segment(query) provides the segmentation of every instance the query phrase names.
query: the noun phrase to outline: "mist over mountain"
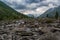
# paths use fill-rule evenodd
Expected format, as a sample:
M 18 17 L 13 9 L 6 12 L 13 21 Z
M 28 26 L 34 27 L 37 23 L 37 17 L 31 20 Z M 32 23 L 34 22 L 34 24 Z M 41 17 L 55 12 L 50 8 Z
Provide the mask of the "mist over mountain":
M 48 14 L 48 17 L 52 17 L 51 18 L 55 16 L 57 11 L 59 18 L 60 16 L 60 6 L 57 7 L 53 8 L 55 9 L 50 9 L 46 11 L 46 12 L 39 16 L 41 18 L 46 18 Z

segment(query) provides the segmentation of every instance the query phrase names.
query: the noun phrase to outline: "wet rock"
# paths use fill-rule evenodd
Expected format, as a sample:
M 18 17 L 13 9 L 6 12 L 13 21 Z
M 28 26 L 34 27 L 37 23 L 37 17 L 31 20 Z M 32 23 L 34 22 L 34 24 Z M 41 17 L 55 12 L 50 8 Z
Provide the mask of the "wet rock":
M 23 39 L 19 39 L 22 40 L 30 40 L 27 38 L 21 38 Z
M 16 31 L 16 35 L 25 36 L 33 36 L 33 33 L 22 31 Z
M 60 22 L 56 27 L 56 28 L 60 28 Z
M 0 35 L 5 34 L 9 35 L 8 34 L 10 33 L 5 31 L 0 31 Z
M 38 31 L 39 35 L 41 35 L 46 34 L 42 31 L 40 30 Z
M 50 31 L 54 33 L 58 31 L 54 29 L 52 29 L 52 30 Z
M 51 32 L 56 33 L 54 32 L 58 32 L 56 31 L 60 32 L 60 29 L 59 29 L 55 28 L 57 29 L 52 29 Z

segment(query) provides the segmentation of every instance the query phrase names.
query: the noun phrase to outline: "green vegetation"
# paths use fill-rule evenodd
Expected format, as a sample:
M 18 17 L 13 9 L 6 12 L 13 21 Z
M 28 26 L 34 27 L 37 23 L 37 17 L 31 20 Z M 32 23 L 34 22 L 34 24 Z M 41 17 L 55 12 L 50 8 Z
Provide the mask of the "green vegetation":
M 49 23 L 53 23 L 53 19 L 46 19 L 46 21 L 44 22 Z
M 23 14 L 16 11 L 4 3 L 0 1 L 0 20 L 10 20 L 19 19 L 30 18 L 28 16 L 24 15 Z
M 48 14 L 45 16 L 48 17 Z
M 58 14 L 59 16 L 58 12 L 56 12 L 55 17 L 57 20 L 58 18 Z

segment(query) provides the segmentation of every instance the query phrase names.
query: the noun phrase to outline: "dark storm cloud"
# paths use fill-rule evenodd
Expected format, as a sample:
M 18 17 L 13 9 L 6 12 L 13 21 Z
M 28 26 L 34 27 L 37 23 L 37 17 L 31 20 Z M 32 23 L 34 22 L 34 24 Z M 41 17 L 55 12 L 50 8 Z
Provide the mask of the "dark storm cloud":
M 21 9 L 34 9 L 35 7 L 35 9 L 42 6 L 48 6 L 49 4 L 58 5 L 56 4 L 60 5 L 58 4 L 59 2 L 58 3 L 55 1 L 60 1 L 60 0 L 2 0 L 2 1 L 11 6 L 15 6 L 12 8 Z M 30 6 L 30 7 L 29 8 L 29 6 Z
M 25 2 L 30 3 L 37 3 L 45 0 L 28 0 Z
M 35 13 L 39 15 L 41 13 L 42 13 L 48 9 L 51 8 L 53 8 L 57 6 L 60 6 L 60 0 L 0 0 L 4 2 L 13 8 L 17 10 L 21 10 L 18 12 L 22 11 L 23 12 L 27 11 L 25 12 L 30 11 L 27 13 L 31 12 L 32 14 L 36 14 Z M 36 13 L 36 11 L 37 11 L 37 12 Z M 46 9 L 46 10 L 45 10 L 45 9 Z
M 18 5 L 14 8 L 17 9 L 21 9 L 19 10 L 23 9 L 26 9 L 26 6 L 24 5 L 20 5 L 22 4 Z
M 47 4 L 43 5 L 45 4 L 42 5 L 42 3 L 39 3 L 45 0 L 22 0 L 20 4 L 19 1 L 17 4 L 16 0 L 15 1 L 7 2 L 10 0 L 5 0 L 7 1 L 4 0 L 4 2 L 9 5 L 11 6 L 15 6 L 12 8 L 19 9 L 36 9 L 36 8 L 41 6 L 45 6 Z M 34 6 L 32 7 L 28 7 L 28 5 L 30 6 Z M 24 6 L 23 4 L 24 2 Z M 18 1 L 19 0 L 17 0 L 17 1 Z M 33 5 L 33 3 L 34 3 L 34 4 Z M 2 1 L 3 1 L 3 0 L 2 0 Z

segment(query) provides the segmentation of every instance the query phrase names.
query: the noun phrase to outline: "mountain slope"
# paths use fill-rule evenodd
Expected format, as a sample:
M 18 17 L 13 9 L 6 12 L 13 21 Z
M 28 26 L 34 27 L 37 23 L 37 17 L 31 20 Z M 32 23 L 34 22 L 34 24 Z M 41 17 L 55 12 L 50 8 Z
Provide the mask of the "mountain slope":
M 46 12 L 39 16 L 39 18 L 46 18 L 48 14 L 48 17 L 52 18 L 53 17 L 56 15 L 56 11 L 58 14 L 60 18 L 60 6 L 57 6 L 59 7 L 55 7 L 53 10 L 52 8 L 46 11 Z
M 21 13 L 19 13 L 7 5 L 1 1 L 0 2 L 0 20 L 11 20 L 9 19 L 13 20 L 11 19 L 17 19 L 28 18 L 28 16 L 24 15 Z

